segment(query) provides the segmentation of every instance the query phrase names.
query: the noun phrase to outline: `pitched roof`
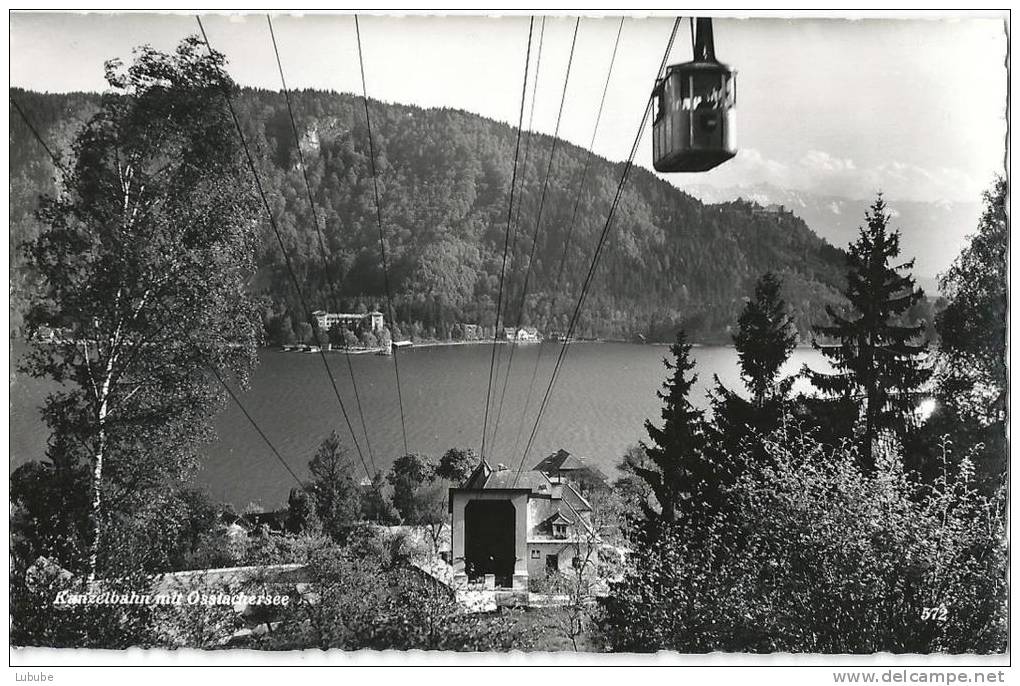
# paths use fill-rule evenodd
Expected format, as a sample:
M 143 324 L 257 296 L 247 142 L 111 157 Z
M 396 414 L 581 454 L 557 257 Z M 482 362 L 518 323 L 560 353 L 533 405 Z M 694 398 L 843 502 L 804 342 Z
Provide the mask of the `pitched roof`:
M 533 470 L 547 473 L 580 469 L 585 466 L 582 458 L 574 456 L 565 450 L 561 449 L 554 453 L 548 456 L 539 463 L 533 467 Z
M 569 502 L 561 499 L 539 500 L 534 514 L 538 522 L 529 531 L 529 536 L 543 537 L 554 535 L 554 525 L 559 524 L 575 527 L 578 533 L 586 532 L 594 533 L 590 523 L 582 512 L 572 507 Z
M 545 473 L 533 470 L 523 471 L 518 475 L 516 470 L 499 465 L 494 469 L 484 460 L 480 460 L 475 470 L 459 490 L 525 490 L 537 495 L 529 498 L 529 520 L 533 517 L 537 517 L 539 523 L 530 530 L 537 533 L 551 526 L 552 522 L 557 519 L 576 526 L 578 521 L 588 532 L 592 530 L 585 513 L 591 512 L 591 507 L 587 500 L 569 484 L 563 483 L 554 484 Z M 451 512 L 453 500 L 451 496 L 450 504 Z
M 579 511 L 591 511 L 592 507 L 586 498 L 579 493 L 575 488 L 568 483 L 564 483 L 561 493 L 561 499 L 567 502 L 572 509 Z
M 518 474 L 517 470 L 509 468 L 501 464 L 494 468 L 485 460 L 481 460 L 475 469 L 460 488 L 466 490 L 501 490 L 512 489 L 548 492 L 551 482 L 544 474 L 532 471 L 523 471 Z
M 481 487 L 483 489 L 525 489 L 537 492 L 542 485 L 548 486 L 550 482 L 544 474 L 532 471 L 522 471 L 519 476 L 516 470 L 510 469 L 498 469 L 491 472 Z
M 485 460 L 481 459 L 466 481 L 460 486 L 465 489 L 475 489 L 482 488 L 486 479 L 491 471 L 491 469 Z
M 552 516 L 545 520 L 542 524 L 574 524 L 574 519 L 569 517 L 561 510 L 557 509 L 556 513 Z

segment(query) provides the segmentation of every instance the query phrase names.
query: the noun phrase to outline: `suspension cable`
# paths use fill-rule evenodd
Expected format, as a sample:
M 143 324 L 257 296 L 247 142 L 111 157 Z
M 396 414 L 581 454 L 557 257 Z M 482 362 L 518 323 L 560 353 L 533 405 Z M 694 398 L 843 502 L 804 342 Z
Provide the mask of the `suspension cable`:
M 492 392 L 493 370 L 495 363 L 499 323 L 502 307 L 504 281 L 511 225 L 513 220 L 513 207 L 516 184 L 518 161 L 527 89 L 527 84 L 534 24 L 534 16 L 530 20 L 523 81 L 521 93 L 521 100 L 512 173 L 507 221 L 497 303 L 497 307 L 491 355 L 482 434 L 480 457 L 484 461 L 485 455 L 487 429 L 490 406 L 490 399 Z
M 203 359 L 204 364 L 223 387 L 269 449 L 302 490 L 307 491 L 307 487 L 293 470 L 250 413 L 214 365 Z M 11 95 L 10 101 L 38 143 L 46 152 L 54 164 L 67 175 L 67 169 L 65 165 L 47 144 L 20 105 Z M 185 338 L 192 346 L 201 358 L 202 352 L 194 341 L 185 333 Z M 172 321 L 180 325 L 174 317 L 168 313 L 167 321 Z
M 270 440 L 235 393 L 223 378 L 220 372 L 212 365 L 207 363 L 207 367 L 223 387 L 265 444 L 267 445 L 275 457 L 296 482 L 302 491 L 309 492 L 307 487 L 290 466 Z
M 301 305 L 310 324 L 314 325 L 315 321 L 301 288 L 278 226 L 271 209 L 254 160 L 233 103 L 228 86 L 221 76 L 220 87 L 244 151 L 248 165 L 254 179 L 257 191 L 268 219 L 284 258 L 287 270 Z M 320 346 L 318 354 L 323 365 L 360 460 L 368 478 L 373 479 L 369 469 L 332 371 Z M 210 56 L 214 55 L 200 16 L 196 15 L 196 20 Z
M 583 168 L 578 183 L 573 206 L 552 292 L 552 302 L 549 311 L 554 317 L 559 298 L 559 292 L 566 261 L 575 227 L 581 196 L 593 156 L 593 150 L 600 123 L 618 49 L 625 17 L 621 17 L 618 27 L 608 68 L 605 82 Z M 534 365 L 519 423 L 514 445 L 514 454 L 517 454 L 536 380 L 538 371 L 545 347 L 540 345 Z
M 13 95 L 9 95 L 9 100 L 28 128 L 37 142 L 45 151 L 57 169 L 66 175 L 69 173 L 67 168 L 63 161 L 59 158 L 47 144 L 39 132 Z
M 526 306 L 526 300 L 537 248 L 542 221 L 542 216 L 546 199 L 558 141 L 558 136 L 567 93 L 579 26 L 580 17 L 576 17 L 564 79 L 563 87 L 546 170 L 536 216 L 532 242 L 518 305 L 517 319 L 515 327 L 515 340 L 511 346 L 507 365 L 506 378 L 507 382 L 510 377 L 516 345 L 517 332 L 521 326 Z M 499 416 L 498 414 L 493 432 L 495 441 L 499 426 Z M 505 382 L 502 393 L 505 397 L 507 385 Z M 500 406 L 504 401 L 501 396 Z
M 365 74 L 363 55 L 358 15 L 354 14 L 354 18 L 364 107 L 369 146 L 369 158 L 371 167 L 374 196 L 385 291 L 387 299 L 388 313 L 392 327 L 396 328 L 396 322 L 393 304 L 392 292 L 389 279 L 389 273 L 377 173 Z M 405 455 L 409 453 L 404 408 L 401 389 L 399 366 L 399 347 L 394 346 L 391 335 L 391 353 L 393 357 L 398 404 L 400 416 L 404 451 Z
M 617 189 L 596 247 L 584 282 L 572 315 L 568 331 L 562 345 L 527 443 L 520 459 L 514 482 L 515 487 L 519 478 L 527 456 L 533 444 L 549 401 L 555 383 L 590 287 L 616 211 L 622 198 L 623 191 L 633 166 L 633 161 L 654 103 L 654 90 L 649 96 L 641 121 L 618 184 Z M 682 18 L 676 17 L 669 40 L 657 73 L 656 82 L 661 79 Z
M 333 297 L 333 302 L 339 308 L 338 288 L 331 277 L 326 254 L 324 236 L 312 192 L 292 104 L 290 91 L 286 82 L 271 16 L 267 14 L 266 16 L 287 108 L 310 210 L 317 236 L 324 277 L 327 283 L 327 288 Z M 350 354 L 345 353 L 351 383 L 373 473 L 377 471 L 376 464 L 354 370 Z
M 512 233 L 510 252 L 511 260 L 511 271 L 507 296 L 508 302 L 514 279 L 514 274 L 518 269 L 516 257 L 516 247 L 524 204 L 524 190 L 526 185 L 529 159 L 534 130 L 534 117 L 537 99 L 537 91 L 540 75 L 541 58 L 543 53 L 546 18 L 543 15 L 541 24 L 533 83 L 527 135 L 524 150 L 519 194 L 521 198 L 517 210 Z M 499 425 L 503 410 L 505 397 L 510 377 L 507 367 L 496 415 L 495 426 Z M 503 346 L 499 346 L 496 355 L 496 379 L 498 384 Z M 496 439 L 495 430 L 491 439 L 494 443 Z M 516 339 L 509 344 L 515 347 Z
M 310 493 L 308 487 L 297 475 L 286 460 L 261 428 L 240 399 L 224 378 L 220 371 L 208 360 L 202 359 L 203 363 L 224 389 L 274 456 L 295 481 L 301 490 Z M 200 358 L 204 358 L 204 353 L 179 321 L 166 307 L 162 306 L 167 320 L 174 323 L 186 341 L 190 344 Z

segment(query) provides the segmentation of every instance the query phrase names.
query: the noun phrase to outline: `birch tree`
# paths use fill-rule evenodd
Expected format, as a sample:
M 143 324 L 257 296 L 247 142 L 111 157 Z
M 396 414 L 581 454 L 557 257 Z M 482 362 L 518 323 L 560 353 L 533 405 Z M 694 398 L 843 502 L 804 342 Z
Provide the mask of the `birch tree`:
M 75 138 L 57 198 L 43 198 L 38 215 L 46 227 L 25 251 L 44 286 L 28 317 L 30 330 L 45 326 L 59 331 L 54 342 L 36 341 L 23 366 L 24 371 L 62 384 L 45 402 L 44 416 L 54 435 L 48 457 L 52 463 L 76 463 L 89 468 L 89 542 L 83 565 L 94 579 L 108 526 L 117 518 L 103 500 L 111 498 L 125 507 L 141 504 L 163 484 L 186 477 L 195 460 L 189 445 L 209 434 L 208 417 L 223 397 L 205 367 L 227 371 L 243 384 L 254 362 L 257 316 L 244 290 L 252 269 L 258 232 L 249 176 L 222 90 L 235 88 L 223 70 L 223 55 L 207 53 L 198 38 L 189 37 L 168 55 L 146 46 L 137 49 L 130 67 L 115 60 L 106 63 L 107 90 L 97 111 Z

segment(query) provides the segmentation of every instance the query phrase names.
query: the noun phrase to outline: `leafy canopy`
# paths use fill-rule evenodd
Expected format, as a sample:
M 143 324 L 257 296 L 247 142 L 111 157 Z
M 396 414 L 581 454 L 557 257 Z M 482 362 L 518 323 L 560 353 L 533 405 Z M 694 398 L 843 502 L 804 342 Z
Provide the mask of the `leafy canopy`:
M 70 158 L 58 178 L 58 195 L 42 199 L 38 216 L 43 229 L 25 248 L 28 265 L 40 281 L 26 322 L 30 331 L 56 331 L 51 342 L 38 338 L 21 366 L 24 372 L 63 384 L 46 401 L 42 415 L 54 434 L 47 456 L 54 472 L 89 469 L 90 568 L 94 572 L 100 560 L 100 532 L 116 518 L 142 518 L 154 528 L 149 535 L 160 538 L 175 526 L 159 499 L 185 482 L 196 467 L 195 443 L 211 436 L 210 415 L 224 400 L 223 393 L 206 374 L 210 366 L 244 384 L 254 363 L 258 322 L 246 291 L 259 241 L 253 203 L 233 123 L 223 107 L 222 87 L 235 88 L 223 70 L 223 55 L 207 53 L 194 36 L 168 54 L 143 46 L 128 68 L 114 60 L 105 67 L 110 90 L 103 94 L 98 109 L 75 135 Z M 54 482 L 76 488 L 67 474 Z M 82 560 L 64 559 L 73 568 Z

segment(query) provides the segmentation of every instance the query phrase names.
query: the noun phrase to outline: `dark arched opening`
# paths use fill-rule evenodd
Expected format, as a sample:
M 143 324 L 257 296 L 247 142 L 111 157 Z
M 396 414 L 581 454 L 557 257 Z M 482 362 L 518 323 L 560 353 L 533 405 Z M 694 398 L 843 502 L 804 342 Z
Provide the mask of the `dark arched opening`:
M 495 574 L 497 587 L 511 587 L 516 558 L 515 551 L 515 508 L 511 502 L 500 500 L 474 500 L 467 503 L 465 510 L 465 570 L 470 581 L 481 580 L 487 574 Z

